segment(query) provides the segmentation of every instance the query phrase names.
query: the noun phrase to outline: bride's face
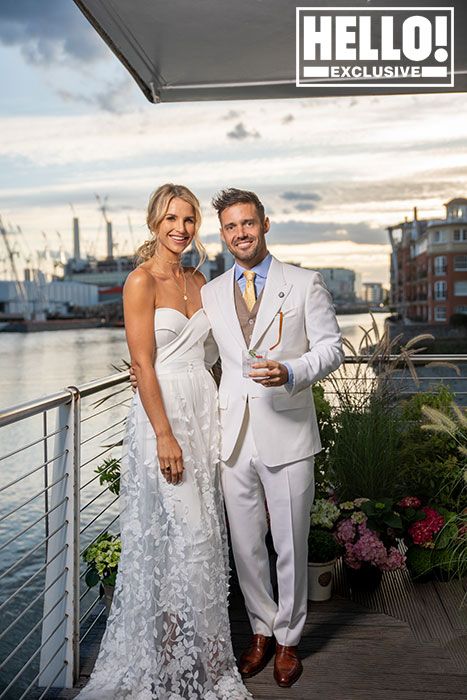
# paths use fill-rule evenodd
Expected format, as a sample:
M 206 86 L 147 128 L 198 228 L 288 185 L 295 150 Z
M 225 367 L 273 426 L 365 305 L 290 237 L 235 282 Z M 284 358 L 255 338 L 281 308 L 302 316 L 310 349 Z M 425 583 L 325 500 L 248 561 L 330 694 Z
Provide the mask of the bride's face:
M 174 254 L 179 255 L 189 246 L 193 239 L 195 234 L 195 212 L 193 206 L 180 198 L 174 197 L 170 203 L 167 212 L 159 226 L 157 232 L 157 236 L 160 253 L 164 248 Z

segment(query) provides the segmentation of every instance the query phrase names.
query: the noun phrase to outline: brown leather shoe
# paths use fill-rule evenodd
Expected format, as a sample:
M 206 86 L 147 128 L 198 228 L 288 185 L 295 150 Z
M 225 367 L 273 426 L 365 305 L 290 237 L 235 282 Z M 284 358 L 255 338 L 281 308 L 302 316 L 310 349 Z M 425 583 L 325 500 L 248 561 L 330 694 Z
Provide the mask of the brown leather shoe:
M 276 652 L 274 666 L 274 678 L 277 684 L 281 687 L 291 687 L 298 679 L 303 671 L 303 667 L 298 655 L 296 646 L 286 646 L 276 643 Z
M 254 676 L 265 667 L 272 656 L 272 636 L 266 636 L 259 634 L 255 634 L 252 638 L 250 645 L 242 654 L 238 665 L 240 673 L 244 679 Z

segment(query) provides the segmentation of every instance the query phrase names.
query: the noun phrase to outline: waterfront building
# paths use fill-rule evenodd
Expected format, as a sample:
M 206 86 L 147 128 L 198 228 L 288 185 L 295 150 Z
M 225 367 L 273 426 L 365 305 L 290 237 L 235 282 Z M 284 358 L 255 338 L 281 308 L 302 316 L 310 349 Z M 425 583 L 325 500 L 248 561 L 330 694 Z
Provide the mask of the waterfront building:
M 0 314 L 28 318 L 37 318 L 56 315 L 63 316 L 72 315 L 74 308 L 94 307 L 98 302 L 98 286 L 90 284 L 83 284 L 78 282 L 55 280 L 48 283 L 43 275 L 36 279 L 27 279 L 21 282 L 6 280 L 0 280 Z
M 412 219 L 387 228 L 392 248 L 390 302 L 405 321 L 447 324 L 454 315 L 467 313 L 467 198 L 454 198 L 445 204 L 446 214 L 444 219 L 419 219 L 416 207 Z
M 332 268 L 313 268 L 320 272 L 326 285 L 332 296 L 335 303 L 351 303 L 356 301 L 359 296 L 360 284 L 359 275 L 353 270 L 345 268 Z
M 364 282 L 362 285 L 362 295 L 363 301 L 368 304 L 376 306 L 382 304 L 384 299 L 384 291 L 382 283 L 376 282 Z
M 213 258 L 207 257 L 203 264 L 199 269 L 205 275 L 207 282 L 219 276 L 233 265 L 234 260 L 223 240 L 222 242 L 222 248 L 220 252 L 216 254 Z M 197 267 L 199 260 L 199 256 L 194 244 L 182 255 L 182 264 L 185 266 Z

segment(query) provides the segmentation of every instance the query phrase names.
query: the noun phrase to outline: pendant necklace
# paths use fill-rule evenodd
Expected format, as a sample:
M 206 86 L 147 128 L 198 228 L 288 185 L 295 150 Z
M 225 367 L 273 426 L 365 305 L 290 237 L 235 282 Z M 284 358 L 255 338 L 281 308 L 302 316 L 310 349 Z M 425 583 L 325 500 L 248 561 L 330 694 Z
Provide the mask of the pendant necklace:
M 173 261 L 164 260 L 157 255 L 154 256 L 158 258 L 163 262 L 167 263 L 171 265 L 179 265 L 181 274 L 183 277 L 183 289 L 181 288 L 176 279 L 175 274 L 173 278 L 182 295 L 185 302 L 188 301 L 187 290 L 186 276 L 181 265 L 181 260 Z
M 187 290 L 186 276 L 183 270 L 181 268 L 181 275 L 183 276 L 183 280 L 184 284 L 183 285 L 183 290 L 180 286 L 174 275 L 174 280 L 182 295 L 185 302 L 188 301 Z

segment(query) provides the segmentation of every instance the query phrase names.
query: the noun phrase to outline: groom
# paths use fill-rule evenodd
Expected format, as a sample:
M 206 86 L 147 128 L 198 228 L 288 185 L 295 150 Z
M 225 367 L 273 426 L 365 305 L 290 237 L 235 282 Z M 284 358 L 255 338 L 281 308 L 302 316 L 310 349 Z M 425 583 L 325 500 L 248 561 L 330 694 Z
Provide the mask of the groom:
M 239 668 L 244 678 L 253 676 L 267 664 L 275 640 L 274 677 L 279 686 L 289 687 L 300 677 L 303 668 L 296 651 L 307 614 L 307 543 L 310 511 L 314 495 L 314 456 L 321 448 L 311 386 L 337 368 L 343 360 L 341 338 L 331 299 L 319 273 L 280 262 L 268 252 L 265 240 L 271 224 L 258 197 L 252 192 L 230 188 L 219 193 L 212 202 L 219 216 L 221 236 L 235 259 L 235 266 L 202 288 L 202 299 L 222 361 L 222 375 L 219 390 L 222 445 L 221 476 L 237 572 L 253 632 L 251 643 L 240 659 Z M 266 503 L 277 560 L 278 602 L 274 602 L 265 537 L 268 527 Z M 255 349 L 268 351 L 267 359 L 254 365 L 251 378 L 242 376 L 242 352 Z

